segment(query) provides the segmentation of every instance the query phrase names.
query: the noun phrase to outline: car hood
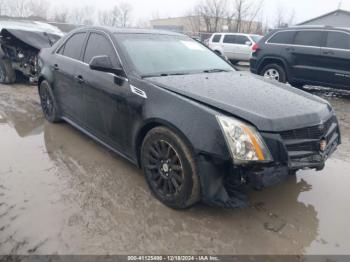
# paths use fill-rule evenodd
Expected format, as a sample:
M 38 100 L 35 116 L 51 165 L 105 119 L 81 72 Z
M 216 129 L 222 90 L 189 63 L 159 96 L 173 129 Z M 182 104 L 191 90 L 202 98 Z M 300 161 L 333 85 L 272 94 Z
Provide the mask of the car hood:
M 17 40 L 30 46 L 35 49 L 39 50 L 43 48 L 47 48 L 50 47 L 62 37 L 59 35 L 44 32 L 36 31 L 21 30 L 17 29 L 11 29 L 3 28 L 0 32 L 0 36 L 7 38 L 17 39 Z
M 290 86 L 267 80 L 259 76 L 253 75 L 248 72 L 221 72 L 223 73 L 200 74 L 157 77 L 146 78 L 153 84 L 223 111 L 249 122 L 255 126 L 261 131 L 277 132 L 295 129 L 317 125 L 323 121 L 328 119 L 332 110 L 331 106 L 325 100 Z

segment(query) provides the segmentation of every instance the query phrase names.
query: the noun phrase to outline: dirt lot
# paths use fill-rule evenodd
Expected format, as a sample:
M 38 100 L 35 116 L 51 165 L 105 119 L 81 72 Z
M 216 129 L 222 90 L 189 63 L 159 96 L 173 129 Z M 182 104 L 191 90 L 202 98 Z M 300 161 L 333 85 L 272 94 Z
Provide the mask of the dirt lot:
M 151 196 L 141 172 L 126 161 L 115 155 L 66 124 L 50 125 L 43 120 L 35 87 L 17 85 L 12 87 L 0 85 L 0 254 L 151 254 L 201 254 L 350 254 L 350 215 L 350 160 L 350 95 L 335 96 L 332 92 L 312 90 L 330 101 L 336 110 L 342 126 L 343 143 L 322 172 L 302 171 L 282 185 L 259 192 L 250 192 L 251 206 L 243 210 L 226 210 L 199 205 L 187 211 L 181 212 L 172 210 L 162 205 Z

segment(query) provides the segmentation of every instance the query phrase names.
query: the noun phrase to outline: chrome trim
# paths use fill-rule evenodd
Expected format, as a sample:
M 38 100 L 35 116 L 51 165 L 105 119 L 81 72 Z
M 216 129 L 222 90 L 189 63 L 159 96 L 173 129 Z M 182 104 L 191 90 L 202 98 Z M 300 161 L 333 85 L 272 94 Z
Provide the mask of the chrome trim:
M 147 97 L 146 93 L 142 90 L 132 85 L 130 85 L 130 88 L 132 92 L 133 93 L 139 96 L 145 98 L 143 99 L 147 99 Z
M 88 65 L 90 64 L 83 62 L 85 61 L 75 59 L 67 56 L 62 55 L 56 52 L 62 47 L 62 46 L 66 44 L 66 43 L 70 38 L 76 34 L 83 33 L 87 33 L 88 35 L 88 37 L 90 37 L 90 33 L 94 31 L 97 32 L 102 33 L 109 38 L 109 42 L 111 43 L 113 48 L 122 67 L 126 75 L 123 64 L 121 60 L 118 52 L 116 48 L 110 35 L 103 31 L 96 29 L 87 29 L 87 31 L 78 32 L 74 33 L 70 36 L 55 50 L 55 54 L 62 57 L 70 59 L 70 60 L 78 62 L 84 65 L 90 66 Z M 115 74 L 109 73 L 110 74 L 119 78 L 127 82 L 128 82 L 128 78 L 126 77 L 119 76 Z M 88 38 L 87 41 L 89 40 Z M 85 54 L 85 49 L 84 52 Z

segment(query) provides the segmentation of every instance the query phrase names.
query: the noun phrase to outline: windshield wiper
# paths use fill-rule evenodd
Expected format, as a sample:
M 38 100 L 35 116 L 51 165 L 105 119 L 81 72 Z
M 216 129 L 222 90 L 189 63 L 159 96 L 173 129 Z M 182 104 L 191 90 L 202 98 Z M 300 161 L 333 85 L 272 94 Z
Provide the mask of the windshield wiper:
M 167 73 L 153 74 L 143 75 L 142 78 L 157 77 L 173 76 L 178 75 L 187 75 L 190 73 L 184 72 L 178 72 L 176 73 Z
M 210 73 L 225 72 L 229 72 L 232 70 L 222 69 L 210 69 L 206 70 L 203 70 L 204 73 Z

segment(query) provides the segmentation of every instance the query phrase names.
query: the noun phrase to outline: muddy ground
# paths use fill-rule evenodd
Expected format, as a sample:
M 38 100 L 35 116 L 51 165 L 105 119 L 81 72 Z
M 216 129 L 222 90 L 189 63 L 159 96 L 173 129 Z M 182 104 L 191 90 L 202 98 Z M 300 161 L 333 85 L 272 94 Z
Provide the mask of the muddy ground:
M 129 163 L 88 138 L 65 123 L 56 125 L 49 124 L 44 121 L 40 109 L 36 88 L 32 86 L 15 85 L 11 86 L 0 86 L 0 254 L 204 254 L 350 254 L 350 160 L 350 94 L 337 95 L 329 91 L 311 90 L 329 100 L 336 110 L 342 127 L 343 144 L 327 163 L 326 168 L 322 172 L 302 171 L 282 185 L 259 192 L 249 191 L 251 206 L 242 210 L 226 210 L 199 205 L 182 212 L 172 210 L 159 203 L 150 193 L 141 172 Z

